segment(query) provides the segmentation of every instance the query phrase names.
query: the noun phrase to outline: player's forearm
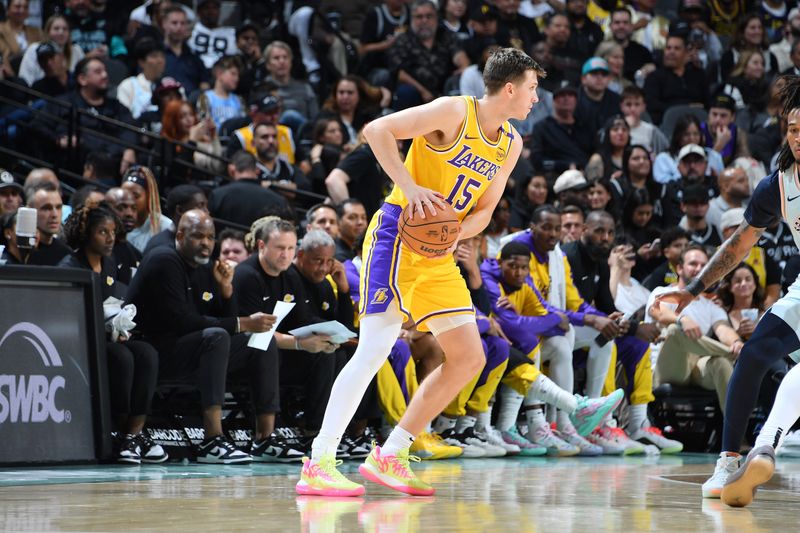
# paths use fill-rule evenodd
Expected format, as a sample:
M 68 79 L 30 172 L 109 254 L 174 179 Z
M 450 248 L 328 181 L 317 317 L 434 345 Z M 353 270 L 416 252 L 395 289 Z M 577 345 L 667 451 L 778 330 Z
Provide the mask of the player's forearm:
M 754 228 L 744 222 L 729 239 L 724 242 L 702 270 L 698 278 L 704 288 L 710 287 L 721 279 L 742 261 L 756 243 L 764 229 Z
M 466 217 L 461 223 L 461 233 L 459 236 L 459 240 L 467 239 L 479 234 L 487 227 L 491 219 L 491 213 L 487 211 L 479 210 Z

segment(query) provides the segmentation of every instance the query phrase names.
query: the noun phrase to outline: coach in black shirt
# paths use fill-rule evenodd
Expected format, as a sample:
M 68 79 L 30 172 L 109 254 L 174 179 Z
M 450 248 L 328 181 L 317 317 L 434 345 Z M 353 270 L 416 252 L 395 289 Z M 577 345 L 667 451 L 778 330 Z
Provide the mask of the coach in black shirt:
M 297 245 L 297 237 L 294 225 L 284 220 L 275 219 L 256 227 L 255 232 L 256 252 L 237 266 L 234 278 L 234 289 L 242 313 L 266 312 L 272 313 L 278 300 L 296 304 L 281 323 L 275 334 L 277 344 L 283 354 L 281 368 L 282 373 L 287 361 L 302 362 L 304 374 L 310 384 L 306 391 L 306 432 L 315 433 L 319 429 L 333 379 L 335 358 L 331 355 L 339 346 L 330 342 L 330 337 L 322 335 L 311 335 L 300 338 L 289 335 L 288 331 L 324 320 L 314 315 L 300 275 L 296 269 L 291 268 Z M 275 455 L 275 459 L 283 461 L 302 456 L 301 446 L 285 441 L 275 445 L 269 452 Z M 279 380 L 275 374 L 275 387 Z
M 189 210 L 180 220 L 176 237 L 176 248 L 160 247 L 144 258 L 129 290 L 128 301 L 136 305 L 138 326 L 145 338 L 156 347 L 160 355 L 160 378 L 180 378 L 196 374 L 199 384 L 203 407 L 203 419 L 206 438 L 198 449 L 198 462 L 231 463 L 250 462 L 250 456 L 236 449 L 224 438 L 221 425 L 221 407 L 224 399 L 226 374 L 231 371 L 245 370 L 250 377 L 256 416 L 256 427 L 252 452 L 258 459 L 274 428 L 274 414 L 278 409 L 278 390 L 271 386 L 270 377 L 278 372 L 278 354 L 274 341 L 266 351 L 247 348 L 247 337 L 238 332 L 263 332 L 271 329 L 275 317 L 260 313 L 237 317 L 232 285 L 233 271 L 223 260 L 209 265 L 215 242 L 215 227 L 208 214 L 199 210 Z

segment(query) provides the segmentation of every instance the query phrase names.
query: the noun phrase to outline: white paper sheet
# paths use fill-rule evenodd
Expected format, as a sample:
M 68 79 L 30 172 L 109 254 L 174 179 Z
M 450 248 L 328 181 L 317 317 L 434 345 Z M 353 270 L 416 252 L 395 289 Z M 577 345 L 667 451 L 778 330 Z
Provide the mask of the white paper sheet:
M 288 332 L 296 337 L 301 338 L 307 337 L 315 334 L 324 335 L 330 335 L 331 341 L 339 345 L 349 339 L 356 337 L 357 335 L 342 324 L 337 321 L 328 321 L 298 328 Z
M 260 333 L 253 333 L 248 340 L 248 346 L 254 348 L 261 350 L 266 351 L 276 330 L 281 322 L 288 314 L 295 305 L 296 304 L 282 301 L 277 301 L 272 314 L 276 315 L 277 318 L 275 323 L 269 331 Z

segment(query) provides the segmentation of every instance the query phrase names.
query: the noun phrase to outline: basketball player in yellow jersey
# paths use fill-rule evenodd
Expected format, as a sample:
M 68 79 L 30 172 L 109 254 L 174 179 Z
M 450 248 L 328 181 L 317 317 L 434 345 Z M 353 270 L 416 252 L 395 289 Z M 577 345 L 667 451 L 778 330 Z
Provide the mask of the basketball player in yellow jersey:
M 319 436 L 313 442 L 311 459 L 305 458 L 297 493 L 333 496 L 356 496 L 364 493 L 364 487 L 349 480 L 337 471 L 334 452 L 370 381 L 389 354 L 405 319 L 412 318 L 419 329 L 431 331 L 445 352 L 446 361 L 424 380 L 400 421 L 382 447 L 376 447 L 358 470 L 368 479 L 410 495 L 433 495 L 434 489 L 414 475 L 409 466 L 409 448 L 413 440 L 426 426 L 484 366 L 485 360 L 469 293 L 452 256 L 456 243 L 444 258 L 428 259 L 414 253 L 399 242 L 397 221 L 407 203 L 416 207 L 414 217 L 433 214 L 447 202 L 453 206 L 461 222 L 461 239 L 477 235 L 487 226 L 521 152 L 522 141 L 507 119 L 524 120 L 537 100 L 538 77 L 546 73 L 525 53 L 509 48 L 497 50 L 487 61 L 483 75 L 487 93 L 480 100 L 469 97 L 443 97 L 424 105 L 380 118 L 365 127 L 364 134 L 379 162 L 396 185 L 368 227 L 364 245 L 360 292 L 360 340 L 355 354 L 336 379 Z M 414 139 L 404 165 L 395 148 L 397 139 Z

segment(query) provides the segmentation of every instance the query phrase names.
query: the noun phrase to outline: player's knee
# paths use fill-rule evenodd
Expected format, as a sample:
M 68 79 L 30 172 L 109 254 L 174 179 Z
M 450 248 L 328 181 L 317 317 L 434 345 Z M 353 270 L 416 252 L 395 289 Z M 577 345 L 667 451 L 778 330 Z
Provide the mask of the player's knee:
M 768 337 L 760 337 L 746 342 L 742 349 L 738 359 L 739 363 L 744 365 L 761 367 L 765 370 L 777 360 L 787 353 L 780 339 Z
M 462 355 L 459 359 L 459 366 L 463 368 L 466 373 L 472 376 L 482 371 L 486 363 L 486 357 L 482 350 L 470 350 Z

